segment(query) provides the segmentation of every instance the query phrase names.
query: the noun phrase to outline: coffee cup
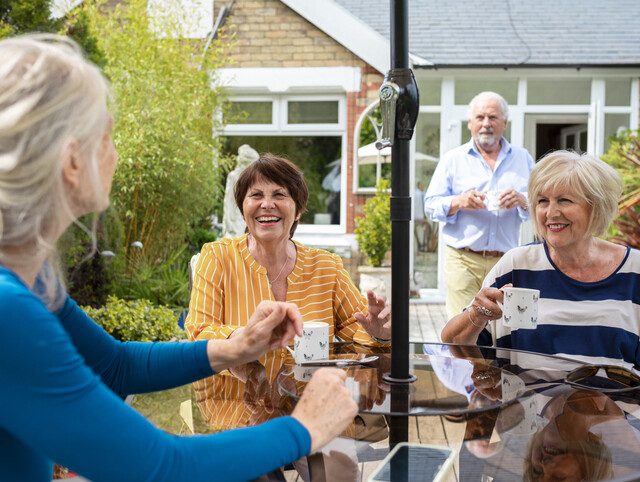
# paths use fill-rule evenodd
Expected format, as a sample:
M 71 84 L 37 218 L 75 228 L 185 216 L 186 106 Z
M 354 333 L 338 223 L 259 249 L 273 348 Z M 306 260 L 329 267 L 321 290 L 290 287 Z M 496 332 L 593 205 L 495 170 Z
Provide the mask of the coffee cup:
M 499 200 L 500 192 L 496 190 L 493 190 L 485 192 L 485 203 L 487 211 L 497 211 L 501 209 Z
M 502 289 L 504 295 L 502 309 L 503 314 L 502 321 L 504 325 L 513 328 L 521 328 L 532 329 L 536 328 L 538 319 L 538 302 L 540 294 L 539 290 L 534 289 L 510 287 L 506 287 Z
M 295 336 L 293 349 L 287 347 L 292 354 L 296 364 L 300 364 L 304 362 L 329 358 L 329 324 L 325 322 L 305 322 L 303 325 L 303 336 Z

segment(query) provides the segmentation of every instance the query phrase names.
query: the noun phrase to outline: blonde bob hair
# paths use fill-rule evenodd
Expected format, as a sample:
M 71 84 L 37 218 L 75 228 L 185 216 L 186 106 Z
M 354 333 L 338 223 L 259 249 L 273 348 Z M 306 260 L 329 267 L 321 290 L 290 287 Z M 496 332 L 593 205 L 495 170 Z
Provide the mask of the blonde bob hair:
M 535 214 L 535 208 L 541 193 L 557 188 L 567 189 L 590 206 L 589 232 L 594 236 L 602 236 L 618 212 L 618 204 L 623 188 L 621 179 L 615 169 L 599 159 L 586 154 L 580 154 L 571 151 L 559 150 L 550 153 L 543 157 L 535 166 L 530 175 L 528 186 L 528 197 L 535 231 L 540 237 L 543 231 L 538 224 Z
M 109 119 L 107 108 L 109 89 L 107 82 L 97 67 L 86 60 L 78 45 L 68 38 L 49 34 L 33 34 L 0 40 L 0 265 L 26 266 L 34 256 L 46 256 L 55 267 L 55 242 L 65 222 L 77 222 L 70 206 L 62 174 L 62 157 L 75 144 L 88 160 L 90 176 L 98 199 L 100 182 L 97 153 Z M 46 294 L 61 291 L 57 273 L 46 268 L 42 274 Z

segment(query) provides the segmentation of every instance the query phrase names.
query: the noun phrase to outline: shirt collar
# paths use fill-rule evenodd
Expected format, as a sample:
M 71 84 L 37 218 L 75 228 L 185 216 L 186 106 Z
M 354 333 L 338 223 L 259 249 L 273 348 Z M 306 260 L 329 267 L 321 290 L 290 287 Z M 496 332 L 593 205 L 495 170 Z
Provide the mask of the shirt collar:
M 501 137 L 501 148 L 498 156 L 498 160 L 503 159 L 511 152 L 512 148 L 510 144 L 505 137 Z M 472 137 L 465 146 L 467 147 L 467 153 L 471 154 L 477 157 L 482 158 L 482 156 L 476 146 Z

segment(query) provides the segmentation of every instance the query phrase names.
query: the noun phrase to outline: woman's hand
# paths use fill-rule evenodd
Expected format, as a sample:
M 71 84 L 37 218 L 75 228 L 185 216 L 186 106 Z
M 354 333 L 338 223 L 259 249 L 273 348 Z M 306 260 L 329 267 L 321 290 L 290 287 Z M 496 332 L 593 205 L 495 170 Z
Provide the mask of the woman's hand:
M 380 340 L 387 341 L 391 339 L 391 308 L 386 302 L 386 297 L 376 295 L 372 290 L 367 291 L 368 311 L 366 315 L 362 313 L 355 313 L 355 317 L 369 335 Z
M 263 301 L 259 305 L 246 326 L 242 330 L 238 330 L 227 340 L 208 340 L 207 352 L 212 369 L 217 372 L 235 366 L 256 360 L 266 352 L 277 348 L 286 346 L 295 335 L 302 336 L 302 319 L 296 305 L 291 303 L 268 301 Z
M 472 312 L 469 314 L 476 325 L 485 325 L 488 321 L 501 318 L 502 312 L 500 305 L 497 303 L 502 303 L 505 294 L 499 289 L 490 287 L 484 287 L 476 295 L 469 308 Z
M 308 430 L 311 437 L 311 453 L 315 452 L 342 433 L 358 412 L 358 407 L 345 385 L 346 371 L 335 368 L 321 368 L 313 374 L 291 416 L 296 419 Z
M 446 343 L 471 344 L 476 344 L 479 335 L 485 327 L 488 321 L 498 319 L 502 316 L 502 311 L 498 303 L 503 301 L 504 294 L 501 290 L 490 287 L 485 287 L 478 292 L 469 306 L 461 313 L 451 318 L 444 327 L 441 333 L 441 340 Z

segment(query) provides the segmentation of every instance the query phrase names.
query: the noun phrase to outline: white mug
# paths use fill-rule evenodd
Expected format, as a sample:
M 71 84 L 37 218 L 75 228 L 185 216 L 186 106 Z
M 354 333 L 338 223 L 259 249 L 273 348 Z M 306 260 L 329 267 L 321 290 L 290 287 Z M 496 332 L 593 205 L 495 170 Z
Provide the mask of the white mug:
M 493 190 L 485 192 L 485 203 L 487 211 L 497 211 L 501 209 L 499 201 L 500 191 Z
M 305 322 L 303 325 L 303 337 L 294 337 L 294 349 L 287 347 L 292 354 L 297 365 L 306 361 L 325 359 L 329 358 L 329 324 L 325 322 Z
M 538 302 L 540 295 L 540 291 L 535 289 L 508 287 L 502 289 L 504 295 L 502 309 L 503 314 L 502 321 L 504 325 L 513 328 L 523 328 L 532 329 L 536 328 L 538 319 Z

